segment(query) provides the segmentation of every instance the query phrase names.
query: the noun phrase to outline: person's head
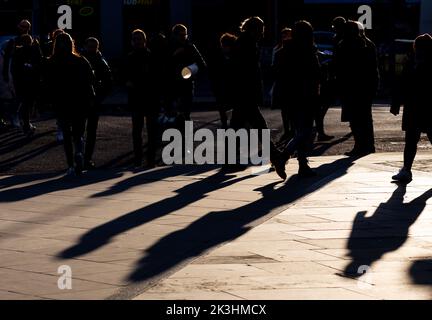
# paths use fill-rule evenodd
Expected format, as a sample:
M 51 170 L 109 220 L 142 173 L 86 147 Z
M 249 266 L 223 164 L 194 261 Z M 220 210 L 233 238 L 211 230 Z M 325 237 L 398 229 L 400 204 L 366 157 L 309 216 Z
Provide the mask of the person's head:
M 87 53 L 92 54 L 97 54 L 99 51 L 99 47 L 100 45 L 99 40 L 93 37 L 90 37 L 86 39 L 85 44 L 85 49 Z
M 225 33 L 221 36 L 220 41 L 220 45 L 224 54 L 228 54 L 231 50 L 235 44 L 237 37 L 234 35 L 230 33 Z
M 53 56 L 59 56 L 76 55 L 75 47 L 74 42 L 72 38 L 69 34 L 64 32 L 64 33 L 59 34 L 55 39 L 53 52 Z
M 261 40 L 264 37 L 265 27 L 264 21 L 259 17 L 258 16 L 254 16 L 247 19 L 243 21 L 240 27 L 240 31 L 249 35 L 257 41 Z
M 60 34 L 64 33 L 64 30 L 62 29 L 56 29 L 52 31 L 50 35 L 50 39 L 53 41 L 54 41 L 56 37 Z
M 182 43 L 182 44 L 186 42 L 188 38 L 188 30 L 186 26 L 182 24 L 178 24 L 174 25 L 171 31 L 174 41 L 178 43 Z
M 332 20 L 332 28 L 335 33 L 339 35 L 342 35 L 344 32 L 345 27 L 347 22 L 345 18 L 340 16 L 337 17 Z
M 135 49 L 141 49 L 146 48 L 147 44 L 147 37 L 144 31 L 140 29 L 137 29 L 133 31 L 131 37 L 131 44 L 134 50 Z
M 305 46 L 312 47 L 314 44 L 314 36 L 313 34 L 314 30 L 312 26 L 308 21 L 302 20 L 297 22 L 296 22 L 293 28 L 292 33 L 292 39 L 296 44 L 300 44 Z
M 28 34 L 24 34 L 20 36 L 20 38 L 21 42 L 24 48 L 28 48 L 32 46 L 33 42 L 33 38 Z
M 358 23 L 356 21 L 348 20 L 345 27 L 344 39 L 349 40 L 353 40 L 359 38 L 360 38 L 360 32 Z
M 427 59 L 431 60 L 432 50 L 432 36 L 429 34 L 422 34 L 415 39 L 414 44 L 414 49 L 415 55 L 417 62 L 421 62 Z
M 19 34 L 29 34 L 31 29 L 31 24 L 29 20 L 21 20 L 17 27 Z
M 281 39 L 282 43 L 283 43 L 292 39 L 292 29 L 290 28 L 283 28 L 281 31 Z

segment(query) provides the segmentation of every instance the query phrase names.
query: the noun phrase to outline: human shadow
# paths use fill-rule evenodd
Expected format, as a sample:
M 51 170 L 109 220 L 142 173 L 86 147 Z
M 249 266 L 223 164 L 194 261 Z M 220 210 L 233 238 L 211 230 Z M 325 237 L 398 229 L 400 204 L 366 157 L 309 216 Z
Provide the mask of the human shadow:
M 345 267 L 344 274 L 351 277 L 359 277 L 386 253 L 392 252 L 402 247 L 408 238 L 409 228 L 413 225 L 424 210 L 428 199 L 432 197 L 432 189 L 408 203 L 404 203 L 404 197 L 406 193 L 407 184 L 399 184 L 388 201 L 379 205 L 371 217 L 366 217 L 367 212 L 363 211 L 358 213 L 354 221 L 352 231 L 347 246 L 352 261 Z M 376 236 L 368 233 L 375 230 Z
M 318 156 L 322 155 L 331 148 L 339 144 L 341 144 L 348 140 L 352 137 L 352 133 L 349 133 L 344 136 L 338 139 L 327 142 L 315 142 L 314 147 L 314 148 L 311 152 L 311 156 Z
M 426 285 L 431 286 L 432 284 L 432 259 L 423 259 L 415 261 L 414 261 L 409 271 L 411 278 L 415 284 L 420 285 Z
M 0 145 L 2 146 L 14 140 L 18 139 L 23 136 L 22 135 L 21 133 L 18 129 L 14 129 L 11 131 L 9 131 L 0 135 Z
M 17 175 L 2 177 L 4 178 L 0 177 L 0 190 L 18 186 L 21 185 L 29 183 L 33 183 L 38 181 L 52 179 L 58 176 L 58 173 L 40 173 L 42 174 Z
M 123 173 L 119 171 L 108 171 L 101 173 L 99 172 L 89 173 L 80 178 L 62 176 L 58 176 L 54 179 L 50 174 L 44 175 L 30 175 L 25 177 L 21 176 L 13 176 L 5 179 L 7 181 L 0 180 L 0 185 L 5 184 L 6 190 L 0 191 L 0 203 L 8 203 L 17 202 L 52 193 L 57 191 L 68 190 L 94 184 L 110 180 L 121 177 Z M 10 188 L 12 186 L 43 179 L 44 181 L 14 188 Z
M 91 196 L 93 198 L 104 197 L 122 193 L 137 186 L 141 186 L 152 182 L 159 181 L 164 179 L 173 178 L 180 176 L 186 176 L 199 175 L 212 170 L 216 169 L 216 166 L 210 166 L 204 165 L 200 166 L 190 165 L 182 165 L 180 166 L 166 167 L 163 169 L 155 170 L 134 175 L 130 178 L 122 180 L 112 186 L 108 189 L 104 191 L 95 194 Z
M 43 137 L 50 135 L 56 131 L 53 130 L 41 133 L 40 133 L 30 137 L 22 136 L 17 138 L 19 139 L 6 143 L 1 142 L 0 154 L 6 154 L 10 152 L 14 151 L 27 145 Z
M 5 160 L 1 161 L 0 162 L 0 172 L 9 170 L 21 164 L 42 154 L 43 154 L 49 150 L 58 146 L 58 142 L 52 142 L 45 145 L 36 148 L 18 155 L 13 156 Z
M 153 278 L 185 261 L 195 258 L 209 249 L 241 236 L 258 223 L 268 217 L 274 209 L 286 207 L 298 199 L 323 187 L 332 181 L 346 174 L 353 161 L 349 159 L 341 159 L 329 164 L 323 165 L 316 169 L 321 177 L 302 180 L 293 175 L 281 188 L 274 188 L 280 183 L 276 182 L 254 190 L 261 192 L 262 198 L 235 209 L 222 211 L 213 211 L 200 218 L 184 229 L 172 233 L 164 237 L 144 252 L 144 257 L 138 262 L 134 271 L 128 277 L 128 281 L 139 282 Z
M 60 253 L 57 257 L 68 259 L 78 257 L 91 252 L 107 244 L 116 236 L 140 226 L 153 220 L 164 216 L 181 209 L 197 201 L 205 198 L 207 193 L 226 187 L 247 179 L 252 176 L 245 176 L 237 177 L 234 175 L 228 174 L 222 170 L 215 174 L 176 190 L 177 194 L 173 196 L 134 211 L 99 226 L 93 229 L 81 237 L 78 243 Z

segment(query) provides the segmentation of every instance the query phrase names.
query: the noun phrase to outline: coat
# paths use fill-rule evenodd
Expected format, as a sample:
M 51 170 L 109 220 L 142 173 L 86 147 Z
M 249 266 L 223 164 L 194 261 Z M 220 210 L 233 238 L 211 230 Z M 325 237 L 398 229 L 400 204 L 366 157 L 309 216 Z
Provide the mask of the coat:
M 149 49 L 145 48 L 142 49 L 134 50 L 127 55 L 125 70 L 125 76 L 128 88 L 128 98 L 129 104 L 134 111 L 140 110 L 145 113 L 158 111 L 157 96 L 157 81 L 155 81 L 157 72 L 153 54 Z
M 260 61 L 260 51 L 255 40 L 245 33 L 242 33 L 238 38 L 235 43 L 232 54 L 233 77 L 233 81 L 236 85 L 233 91 L 235 93 L 233 97 L 233 102 L 237 108 L 245 108 L 261 106 L 263 105 L 263 85 Z
M 96 81 L 95 88 L 96 95 L 99 101 L 101 101 L 109 94 L 112 89 L 113 83 L 112 73 L 110 67 L 100 51 L 94 54 L 90 54 L 84 51 L 83 55 L 89 62 L 94 72 Z
M 201 71 L 206 68 L 206 62 L 195 45 L 188 41 L 184 44 L 171 42 L 169 46 L 168 64 L 167 73 L 170 88 L 169 91 L 172 97 L 187 96 L 192 95 L 194 83 L 194 78 L 192 77 L 188 79 L 183 79 L 182 74 L 182 69 L 196 63 Z
M 304 47 L 293 43 L 289 43 L 276 53 L 273 67 L 275 79 L 275 85 L 277 97 L 274 97 L 279 105 L 287 110 L 289 117 L 300 125 L 311 125 L 313 120 L 314 115 L 319 102 L 319 90 L 321 75 L 320 64 L 318 58 L 316 47 Z
M 423 62 L 415 64 L 416 63 L 411 60 L 405 64 L 402 74 L 395 87 L 393 96 L 392 107 L 393 110 L 399 112 L 401 105 L 404 105 L 402 128 L 404 131 L 413 130 L 419 130 L 422 132 L 427 132 L 432 130 L 432 99 L 430 93 L 432 86 L 432 61 Z
M 336 77 L 339 94 L 342 102 L 342 121 L 350 121 L 354 115 L 359 110 L 354 110 L 355 107 L 368 105 L 371 106 L 378 87 L 379 77 L 376 48 L 374 44 L 368 39 L 359 37 L 354 39 L 343 40 L 339 43 L 335 52 L 335 59 Z
M 15 92 L 19 99 L 29 99 L 35 98 L 39 90 L 41 75 L 42 54 L 41 53 L 38 46 L 30 46 L 28 47 L 21 47 L 16 49 L 11 64 L 11 73 L 13 77 Z
M 95 96 L 94 83 L 95 85 L 95 77 L 89 62 L 84 57 L 72 54 L 65 56 L 53 56 L 47 60 L 44 72 L 46 90 L 48 90 L 50 99 L 59 114 L 68 117 L 74 115 L 86 117 L 89 111 L 89 108 L 93 107 Z

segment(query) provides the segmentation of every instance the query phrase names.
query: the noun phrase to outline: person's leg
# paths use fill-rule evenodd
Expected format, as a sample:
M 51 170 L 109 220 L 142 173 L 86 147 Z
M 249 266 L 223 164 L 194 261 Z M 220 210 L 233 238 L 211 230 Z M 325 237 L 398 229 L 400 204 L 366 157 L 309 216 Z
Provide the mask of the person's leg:
M 374 128 L 372 110 L 372 104 L 370 103 L 366 103 L 368 104 L 364 106 L 364 113 L 363 111 L 364 116 L 362 117 L 364 124 L 362 127 L 362 138 L 364 142 L 364 151 L 369 152 L 375 152 L 375 141 Z
M 158 144 L 158 132 L 157 113 L 151 113 L 146 116 L 147 138 L 147 157 L 146 155 L 147 161 L 147 166 L 151 167 L 155 167 L 156 157 L 156 152 Z
M 22 102 L 20 110 L 20 115 L 22 122 L 22 127 L 24 134 L 29 134 L 30 132 L 30 113 L 33 106 L 33 100 L 27 97 L 22 99 Z
M 182 94 L 179 100 L 179 107 L 180 111 L 183 116 L 185 121 L 190 121 L 191 119 L 191 112 L 193 100 L 193 91 L 184 91 L 186 92 L 182 92 Z
M 417 147 L 418 143 L 420 140 L 421 136 L 421 132 L 418 130 L 413 129 L 415 130 L 407 130 L 406 133 L 405 139 L 404 160 L 404 168 L 409 171 L 411 171 L 412 167 L 417 151 Z
M 73 149 L 72 134 L 71 121 L 65 116 L 61 116 L 58 120 L 59 127 L 62 129 L 63 133 L 63 141 L 65 154 L 68 167 L 69 168 L 74 168 Z
M 74 119 L 72 126 L 72 135 L 75 148 L 75 154 L 74 159 L 75 157 L 76 172 L 77 174 L 81 174 L 84 167 L 84 154 L 83 156 L 84 148 L 84 142 L 83 144 L 86 123 L 86 119 L 83 117 L 78 117 Z
M 224 106 L 219 104 L 218 103 L 218 107 L 220 116 L 221 124 L 223 129 L 227 129 L 228 127 L 228 120 L 227 113 Z
M 278 175 L 284 180 L 286 179 L 285 166 L 289 158 L 286 157 L 284 153 L 277 148 L 272 140 L 270 140 L 270 161 L 273 165 Z M 269 128 L 261 112 L 260 111 L 258 106 L 246 110 L 248 111 L 245 112 L 246 120 L 250 125 L 252 129 L 259 129 L 264 130 Z
M 294 135 L 291 123 L 290 118 L 289 112 L 287 107 L 283 107 L 281 108 L 281 112 L 282 118 L 284 131 L 283 138 L 287 140 L 291 139 Z
M 99 115 L 96 106 L 90 113 L 87 120 L 86 133 L 85 155 L 84 157 L 85 165 L 88 166 L 95 166 L 92 162 L 92 160 L 95 148 L 97 136 L 97 132 L 99 120 Z
M 144 116 L 141 111 L 136 110 L 136 107 L 133 107 L 132 112 L 132 136 L 133 140 L 134 158 L 134 162 L 135 166 L 140 166 L 142 165 L 143 157 L 143 152 L 142 147 L 143 149 L 142 131 L 144 126 Z

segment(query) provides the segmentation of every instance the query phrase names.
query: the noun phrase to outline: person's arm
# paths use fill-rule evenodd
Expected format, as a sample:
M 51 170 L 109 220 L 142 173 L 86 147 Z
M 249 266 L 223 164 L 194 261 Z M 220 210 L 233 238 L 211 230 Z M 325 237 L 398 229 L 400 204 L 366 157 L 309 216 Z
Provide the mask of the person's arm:
M 3 78 L 6 83 L 9 83 L 9 73 L 11 61 L 11 59 L 14 49 L 15 44 L 13 39 L 11 39 L 7 44 L 5 49 L 4 51 L 4 55 L 3 60 L 4 60 L 3 64 L 3 68 L 2 72 Z
M 113 83 L 113 78 L 111 69 L 108 63 L 105 58 L 101 57 L 102 63 L 101 62 L 102 76 L 102 87 L 105 95 L 112 91 Z
M 200 52 L 194 44 L 191 44 L 193 52 L 194 60 L 197 64 L 200 69 L 204 69 L 207 68 L 207 64 L 205 60 Z

